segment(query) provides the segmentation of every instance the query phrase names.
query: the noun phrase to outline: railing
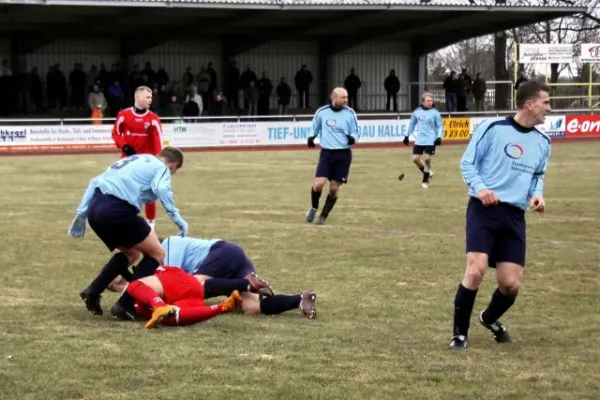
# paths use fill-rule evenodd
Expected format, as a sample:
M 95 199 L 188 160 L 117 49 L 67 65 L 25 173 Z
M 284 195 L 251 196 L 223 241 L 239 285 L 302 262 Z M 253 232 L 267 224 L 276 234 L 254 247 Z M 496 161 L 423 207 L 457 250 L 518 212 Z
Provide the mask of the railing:
M 508 86 L 507 91 L 509 98 L 510 110 L 514 109 L 514 83 L 508 79 L 503 81 L 486 81 L 486 85 L 487 89 L 483 101 L 485 109 L 493 109 L 502 108 L 497 104 L 496 93 L 496 85 L 504 85 Z M 433 93 L 435 103 L 446 105 L 446 93 L 443 87 L 443 82 L 411 82 L 409 88 L 409 99 L 413 91 L 417 90 L 420 95 L 424 90 Z M 470 109 L 474 109 L 475 105 L 472 91 L 467 97 L 468 101 L 467 104 Z M 502 105 L 505 109 L 509 104 Z
M 187 123 L 220 122 L 250 123 L 260 121 L 309 121 L 313 119 L 313 114 L 294 114 L 296 115 L 272 116 L 260 116 L 260 117 L 240 115 L 241 116 L 227 116 L 187 117 L 183 119 L 180 117 L 162 117 L 161 122 Z M 92 118 L 41 118 L 39 119 L 0 119 L 0 127 L 12 124 L 22 125 L 38 125 L 51 124 L 62 125 L 73 124 L 92 123 Z M 514 114 L 515 110 L 497 110 L 493 111 L 467 112 L 454 112 L 440 111 L 442 117 L 484 117 L 486 116 L 495 117 Z M 398 113 L 361 113 L 357 114 L 359 119 L 365 120 L 372 119 L 405 119 L 410 118 L 411 112 L 400 112 Z M 566 109 L 552 110 L 551 114 L 565 115 L 566 114 L 600 114 L 600 108 L 581 108 L 577 109 Z M 101 118 L 102 123 L 112 124 L 116 118 Z M 96 122 L 101 120 L 99 118 L 93 121 Z

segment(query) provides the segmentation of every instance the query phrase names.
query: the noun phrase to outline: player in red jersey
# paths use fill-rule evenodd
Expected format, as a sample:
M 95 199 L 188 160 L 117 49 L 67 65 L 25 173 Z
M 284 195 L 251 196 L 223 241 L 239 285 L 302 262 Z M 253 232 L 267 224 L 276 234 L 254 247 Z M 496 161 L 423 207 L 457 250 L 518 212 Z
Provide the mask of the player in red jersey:
M 112 136 L 117 148 L 121 149 L 121 158 L 136 154 L 148 154 L 157 155 L 163 149 L 162 138 L 162 128 L 159 116 L 148 109 L 152 103 L 152 90 L 144 85 L 136 89 L 134 97 L 134 107 L 123 110 L 118 113 L 112 132 Z M 156 203 L 150 203 L 145 205 L 145 214 L 149 225 L 154 229 L 154 221 L 156 217 Z
M 239 292 L 235 291 L 222 303 L 209 306 L 204 303 L 204 290 L 202 284 L 194 277 L 178 267 L 160 266 L 153 275 L 131 282 L 126 289 L 129 294 L 136 299 L 136 315 L 148 321 L 144 327 L 151 328 L 159 324 L 184 326 L 198 323 L 224 313 L 230 312 L 240 307 L 242 301 Z

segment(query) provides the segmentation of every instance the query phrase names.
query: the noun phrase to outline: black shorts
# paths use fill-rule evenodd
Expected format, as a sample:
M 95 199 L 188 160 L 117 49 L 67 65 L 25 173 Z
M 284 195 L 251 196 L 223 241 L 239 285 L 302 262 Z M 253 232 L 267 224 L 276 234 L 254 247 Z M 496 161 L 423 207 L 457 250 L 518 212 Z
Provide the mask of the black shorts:
M 111 195 L 105 195 L 97 188 L 91 199 L 88 208 L 88 221 L 91 228 L 104 243 L 110 251 L 114 251 L 118 247 L 131 248 L 146 239 L 150 233 L 151 229 L 144 219 L 139 216 L 137 208 L 125 201 Z
M 414 145 L 413 148 L 413 155 L 423 155 L 424 153 L 430 155 L 434 155 L 435 153 L 436 146 L 434 145 Z
M 234 279 L 242 279 L 251 273 L 256 272 L 253 264 L 245 254 L 241 247 L 233 243 L 225 241 L 218 241 L 212 245 L 206 258 L 194 269 L 193 274 L 207 275 L 213 278 Z
M 495 267 L 497 262 L 509 262 L 525 266 L 526 250 L 526 229 L 525 214 L 523 210 L 514 206 L 504 203 L 486 207 L 476 197 L 470 197 L 467 209 L 466 222 L 466 252 L 480 252 L 489 255 L 489 267 Z
M 326 177 L 330 181 L 335 181 L 343 184 L 347 183 L 352 159 L 352 153 L 351 149 L 343 149 L 337 150 L 321 149 L 318 164 L 316 171 L 315 177 Z

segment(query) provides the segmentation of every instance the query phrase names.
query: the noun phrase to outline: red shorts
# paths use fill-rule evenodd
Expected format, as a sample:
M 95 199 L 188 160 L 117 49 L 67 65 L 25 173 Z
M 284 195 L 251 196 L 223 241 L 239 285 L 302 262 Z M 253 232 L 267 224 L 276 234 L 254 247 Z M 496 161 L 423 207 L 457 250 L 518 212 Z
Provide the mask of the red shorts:
M 204 290 L 202 285 L 194 276 L 189 274 L 180 268 L 168 266 L 161 266 L 156 269 L 155 275 L 163 285 L 164 299 L 167 304 L 179 305 L 175 303 L 185 300 L 186 304 L 191 301 L 196 305 L 204 305 Z

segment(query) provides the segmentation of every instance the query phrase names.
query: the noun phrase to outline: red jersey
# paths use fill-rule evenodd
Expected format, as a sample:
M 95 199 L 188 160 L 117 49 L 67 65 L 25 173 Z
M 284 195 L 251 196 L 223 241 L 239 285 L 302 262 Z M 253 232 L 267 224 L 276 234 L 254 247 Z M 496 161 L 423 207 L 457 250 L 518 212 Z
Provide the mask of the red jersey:
M 125 145 L 131 145 L 138 154 L 150 154 L 157 155 L 162 149 L 162 127 L 159 117 L 154 113 L 148 110 L 141 114 L 135 113 L 134 108 L 133 107 L 120 111 L 117 116 L 112 132 L 112 137 L 118 149 L 120 149 Z

